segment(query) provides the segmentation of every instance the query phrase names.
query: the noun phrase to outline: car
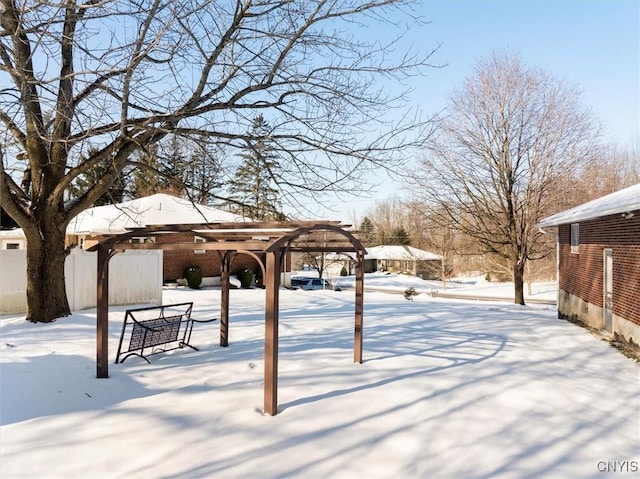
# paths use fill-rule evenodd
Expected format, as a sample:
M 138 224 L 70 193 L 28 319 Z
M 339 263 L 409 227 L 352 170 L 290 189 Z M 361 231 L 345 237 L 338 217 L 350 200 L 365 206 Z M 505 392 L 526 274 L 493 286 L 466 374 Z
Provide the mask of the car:
M 291 281 L 291 285 L 292 289 L 313 290 L 328 290 L 341 291 L 340 287 L 323 278 L 299 277 L 292 277 Z

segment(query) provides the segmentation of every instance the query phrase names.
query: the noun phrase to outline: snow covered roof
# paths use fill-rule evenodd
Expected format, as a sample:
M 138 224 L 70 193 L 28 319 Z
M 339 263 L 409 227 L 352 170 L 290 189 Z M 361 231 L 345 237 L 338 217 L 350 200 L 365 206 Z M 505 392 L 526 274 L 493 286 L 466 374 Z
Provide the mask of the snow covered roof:
M 25 236 L 23 231 L 20 227 L 15 229 L 7 230 L 0 230 L 0 237 L 3 238 L 24 238 Z
M 541 221 L 537 226 L 544 227 L 551 227 L 588 220 L 614 214 L 625 213 L 637 210 L 640 210 L 640 183 L 627 188 L 610 194 L 556 214 L 546 218 Z
M 368 254 L 365 255 L 365 260 L 370 259 L 399 260 L 441 260 L 441 256 L 409 246 L 397 245 L 382 245 L 370 248 L 367 248 Z
M 195 205 L 191 202 L 180 198 L 165 194 L 157 194 L 113 205 L 108 205 L 91 208 L 84 211 L 72 220 L 67 229 L 67 234 L 121 234 L 132 228 L 156 225 L 191 224 L 225 222 L 237 222 L 252 221 L 247 218 L 204 205 Z
M 328 253 L 324 255 L 324 259 L 331 261 L 342 261 L 355 260 L 355 253 L 339 253 L 331 252 L 333 253 Z M 320 258 L 323 256 L 318 256 L 315 258 Z

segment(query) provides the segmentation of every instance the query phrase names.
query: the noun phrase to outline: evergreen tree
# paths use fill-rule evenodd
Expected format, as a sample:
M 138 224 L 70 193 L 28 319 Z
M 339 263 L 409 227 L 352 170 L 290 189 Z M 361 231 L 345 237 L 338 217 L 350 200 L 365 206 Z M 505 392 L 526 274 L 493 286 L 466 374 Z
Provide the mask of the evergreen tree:
M 77 176 L 68 189 L 68 198 L 72 200 L 78 197 L 92 185 L 96 183 L 102 177 L 113 167 L 110 160 L 95 163 L 92 167 L 82 174 Z M 125 179 L 127 173 L 125 169 L 123 172 L 117 176 L 116 180 L 105 193 L 96 200 L 93 206 L 100 206 L 122 202 L 126 191 L 127 183 Z M 98 148 L 91 148 L 85 157 L 90 157 L 96 154 Z
M 210 205 L 216 202 L 223 184 L 222 179 L 222 170 L 221 163 L 218 158 L 222 157 L 223 151 L 205 143 L 198 143 L 194 145 L 195 149 L 189 156 L 185 171 L 184 182 L 188 197 L 196 203 Z
M 161 174 L 159 179 L 163 192 L 178 196 L 182 196 L 185 189 L 185 180 L 188 175 L 189 167 L 189 159 L 183 144 L 176 135 L 171 137 L 170 141 L 161 145 L 159 157 L 160 169 Z
M 153 145 L 137 155 L 134 160 L 138 166 L 134 173 L 133 180 L 130 186 L 131 196 L 136 198 L 162 192 L 181 197 L 186 197 L 196 203 L 203 204 L 212 204 L 222 185 L 220 164 L 217 158 L 221 156 L 221 152 L 205 142 L 190 141 L 173 136 L 171 140 Z
M 0 207 L 0 230 L 8 230 L 18 228 L 18 224 L 10 217 L 2 207 Z
M 248 133 L 247 145 L 239 156 L 244 161 L 237 169 L 229 187 L 229 193 L 232 211 L 258 221 L 278 220 L 283 218 L 280 208 L 278 190 L 274 187 L 276 173 L 279 168 L 279 163 L 270 139 L 270 127 L 261 114 L 254 118 L 252 125 Z
M 411 240 L 406 230 L 402 227 L 395 227 L 392 231 L 389 240 L 389 244 L 398 245 L 411 245 Z
M 361 222 L 358 236 L 360 241 L 365 247 L 370 246 L 374 246 L 376 241 L 376 235 L 374 223 L 369 219 L 366 215 Z
M 136 153 L 134 160 L 138 167 L 135 169 L 131 186 L 131 197 L 138 198 L 151 195 L 162 191 L 160 165 L 160 161 L 158 157 L 158 145 L 154 144 Z

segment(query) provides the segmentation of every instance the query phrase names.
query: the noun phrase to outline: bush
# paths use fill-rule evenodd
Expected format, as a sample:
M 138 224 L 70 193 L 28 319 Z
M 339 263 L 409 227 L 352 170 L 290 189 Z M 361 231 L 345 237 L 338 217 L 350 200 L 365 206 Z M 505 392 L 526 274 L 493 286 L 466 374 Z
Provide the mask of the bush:
M 414 296 L 418 295 L 418 293 L 415 289 L 414 287 L 409 287 L 404 291 L 404 295 L 405 299 L 412 301 Z
M 262 274 L 262 271 L 259 267 L 256 273 L 255 272 L 254 285 L 256 286 L 263 289 L 265 288 L 264 281 Z
M 198 289 L 202 281 L 202 270 L 200 266 L 196 265 L 190 265 L 185 268 L 183 274 L 186 280 L 189 287 L 193 289 Z
M 340 276 L 343 277 L 348 276 L 348 274 L 347 269 L 343 266 L 340 272 Z
M 245 268 L 239 272 L 236 276 L 240 281 L 241 287 L 246 289 L 251 287 L 254 281 L 254 274 L 252 270 Z

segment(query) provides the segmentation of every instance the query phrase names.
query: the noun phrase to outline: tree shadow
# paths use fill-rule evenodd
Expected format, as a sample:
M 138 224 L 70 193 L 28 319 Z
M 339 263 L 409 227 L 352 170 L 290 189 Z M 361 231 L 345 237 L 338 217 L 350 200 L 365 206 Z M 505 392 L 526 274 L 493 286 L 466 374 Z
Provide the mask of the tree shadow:
M 96 367 L 95 362 L 84 356 L 78 355 L 66 355 L 53 352 L 49 354 L 33 356 L 21 361 L 3 361 L 0 379 L 2 398 L 0 402 L 0 425 L 6 425 L 41 417 L 81 411 L 102 410 L 129 399 L 145 397 L 161 393 L 163 389 L 151 390 L 136 382 L 130 375 L 117 372 L 107 379 L 97 379 L 95 375 Z

